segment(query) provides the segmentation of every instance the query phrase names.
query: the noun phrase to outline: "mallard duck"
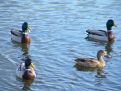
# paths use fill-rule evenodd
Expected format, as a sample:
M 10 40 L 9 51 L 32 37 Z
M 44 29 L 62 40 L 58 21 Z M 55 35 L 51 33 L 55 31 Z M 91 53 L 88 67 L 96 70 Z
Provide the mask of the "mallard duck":
M 36 77 L 35 68 L 33 64 L 34 63 L 32 63 L 30 58 L 28 58 L 24 61 L 26 62 L 21 62 L 17 67 L 16 72 L 16 76 L 21 79 L 26 80 L 32 80 Z
M 26 43 L 26 44 L 30 43 L 30 39 L 29 35 L 30 29 L 27 22 L 24 22 L 22 25 L 22 31 L 20 30 L 16 30 L 12 29 L 11 32 L 11 39 L 16 42 L 22 43 Z
M 105 61 L 103 60 L 103 56 L 107 55 L 106 51 L 102 50 L 99 50 L 97 53 L 97 59 L 93 58 L 78 58 L 74 61 L 76 61 L 76 65 L 78 65 L 84 67 L 97 68 L 103 68 L 105 65 Z
M 86 30 L 86 31 L 88 35 L 87 38 L 95 39 L 96 40 L 108 42 L 109 41 L 113 41 L 115 37 L 114 36 L 112 31 L 110 30 L 112 30 L 112 26 L 117 26 L 113 23 L 115 22 L 111 19 L 109 19 L 106 24 L 107 30 L 108 31 L 102 30 L 88 30 L 90 29 Z

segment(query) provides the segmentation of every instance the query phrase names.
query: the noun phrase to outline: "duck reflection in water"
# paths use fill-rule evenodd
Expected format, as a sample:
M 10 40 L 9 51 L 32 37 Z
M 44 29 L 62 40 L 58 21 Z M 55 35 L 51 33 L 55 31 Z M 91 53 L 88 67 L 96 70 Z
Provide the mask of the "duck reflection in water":
M 22 80 L 19 78 L 16 79 L 21 82 L 22 82 L 23 86 L 22 87 L 22 91 L 31 91 L 31 86 L 33 82 L 33 80 L 27 81 L 29 80 Z
M 75 64 L 74 67 L 75 67 L 77 71 L 90 72 L 96 72 L 96 73 L 95 77 L 98 78 L 106 78 L 106 76 L 104 72 L 103 68 L 94 68 L 81 66 L 77 64 Z
M 106 77 L 106 73 L 103 71 L 105 70 L 99 69 L 98 68 L 97 73 L 95 76 L 95 85 L 98 86 L 102 85 L 104 83 L 102 82 L 106 80 L 104 79 L 108 78 Z
M 22 51 L 24 56 L 27 56 L 29 52 L 29 46 L 31 45 L 27 44 L 23 44 L 25 43 L 21 44 Z
M 31 91 L 31 88 L 30 88 L 33 81 L 23 81 L 23 85 L 24 85 L 22 89 L 24 91 Z
M 28 56 L 29 52 L 29 50 L 30 44 L 20 43 L 19 43 L 12 41 L 14 47 L 18 47 L 21 48 L 22 52 L 22 55 L 27 56 Z
M 100 41 L 97 42 L 96 40 L 92 39 L 87 38 L 89 39 L 86 40 L 91 41 L 98 43 L 100 45 L 104 46 L 105 48 L 106 53 L 107 51 L 107 55 L 104 57 L 111 58 L 112 56 L 111 54 L 112 50 L 112 46 L 114 43 L 114 41 L 110 41 L 106 42 Z
M 105 57 L 110 58 L 112 57 L 111 51 L 112 53 L 112 47 L 113 43 L 112 42 L 108 42 L 109 43 L 106 43 L 105 47 L 105 51 L 107 52 L 107 56 Z

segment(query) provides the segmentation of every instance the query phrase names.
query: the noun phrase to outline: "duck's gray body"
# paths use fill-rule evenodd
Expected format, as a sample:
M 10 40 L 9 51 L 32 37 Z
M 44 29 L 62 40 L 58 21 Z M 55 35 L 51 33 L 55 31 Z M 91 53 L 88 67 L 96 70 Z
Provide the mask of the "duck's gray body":
M 91 29 L 90 31 L 90 29 L 86 30 L 87 34 L 87 38 L 88 38 L 101 41 L 106 41 L 106 42 L 114 40 L 114 36 L 111 30 L 112 30 L 112 26 L 115 26 L 114 21 L 110 19 L 111 20 L 108 20 L 106 24 L 107 30 L 108 31 L 102 30 L 95 30 Z
M 89 38 L 102 41 L 108 41 L 108 39 L 107 32 L 103 30 L 86 30 L 86 31 L 88 34 L 87 38 Z

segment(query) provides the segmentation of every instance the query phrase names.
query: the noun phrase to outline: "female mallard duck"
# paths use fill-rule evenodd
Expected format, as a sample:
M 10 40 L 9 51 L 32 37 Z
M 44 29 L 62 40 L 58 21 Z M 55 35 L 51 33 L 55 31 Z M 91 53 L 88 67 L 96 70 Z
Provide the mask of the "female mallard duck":
M 114 21 L 111 19 L 109 19 L 106 24 L 107 30 L 108 31 L 100 30 L 86 30 L 86 31 L 88 34 L 87 38 L 95 39 L 96 40 L 103 41 L 107 42 L 112 41 L 114 40 L 114 36 L 111 30 L 112 30 L 112 26 L 115 26 Z
M 105 66 L 105 62 L 102 57 L 106 55 L 107 55 L 106 51 L 100 50 L 97 52 L 97 59 L 91 58 L 78 58 L 74 61 L 76 61 L 76 65 L 78 65 L 84 67 L 97 68 L 103 68 Z
M 28 34 L 30 31 L 30 29 L 27 22 L 24 22 L 22 26 L 22 31 L 20 30 L 11 30 L 11 39 L 16 42 L 29 44 L 30 42 L 30 38 Z
M 35 76 L 36 78 L 35 68 L 33 64 L 34 63 L 32 63 L 30 58 L 27 58 L 25 61 L 25 62 L 20 63 L 17 67 L 16 72 L 16 76 L 21 79 L 26 80 L 34 80 Z

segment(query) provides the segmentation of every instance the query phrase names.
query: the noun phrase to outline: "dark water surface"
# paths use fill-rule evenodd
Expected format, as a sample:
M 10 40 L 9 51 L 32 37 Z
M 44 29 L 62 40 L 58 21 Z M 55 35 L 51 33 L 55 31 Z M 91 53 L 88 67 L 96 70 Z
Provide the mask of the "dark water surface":
M 0 91 L 59 91 L 121 91 L 121 71 L 120 73 L 121 65 L 121 42 L 120 44 L 121 38 L 121 0 L 0 0 Z M 101 49 L 106 50 L 105 44 L 94 42 L 88 41 L 85 39 L 86 35 L 85 31 L 89 28 L 92 29 L 105 29 L 105 22 L 110 18 L 114 20 L 118 27 L 112 29 L 116 37 L 116 39 L 111 48 L 110 46 L 112 58 L 105 58 L 106 62 L 106 67 L 103 69 L 105 77 L 97 77 L 97 72 L 87 71 L 89 72 L 83 71 L 78 71 L 74 66 L 75 62 L 73 61 L 78 57 L 95 57 L 97 51 Z M 23 55 L 23 51 L 20 45 L 11 42 L 10 29 L 14 28 L 19 29 L 21 28 L 21 24 L 26 20 L 32 28 L 30 35 L 32 39 L 32 42 L 29 48 L 29 52 L 28 54 L 31 58 L 36 66 L 37 77 L 32 84 L 28 85 L 16 79 L 15 72 L 16 68 L 16 64 L 20 62 L 25 55 Z

